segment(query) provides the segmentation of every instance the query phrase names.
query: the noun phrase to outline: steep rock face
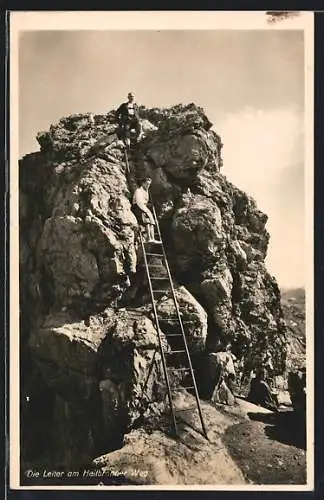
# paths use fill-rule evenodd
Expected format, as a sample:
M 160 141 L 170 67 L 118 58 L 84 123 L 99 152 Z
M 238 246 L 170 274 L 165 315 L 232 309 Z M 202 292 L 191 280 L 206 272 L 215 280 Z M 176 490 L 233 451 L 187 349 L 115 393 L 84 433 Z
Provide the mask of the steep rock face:
M 41 165 L 42 155 L 26 159 L 27 165 L 35 166 L 35 177 L 40 167 L 48 171 L 45 185 L 28 184 L 23 177 L 28 175 L 22 167 L 21 189 L 27 205 L 21 213 L 22 228 L 31 225 L 30 229 L 22 230 L 22 244 L 26 250 L 22 256 L 22 264 L 28 266 L 28 248 L 33 251 L 29 258 L 35 262 L 36 270 L 32 284 L 27 283 L 24 292 L 35 296 L 36 290 L 34 280 L 38 281 L 39 294 L 48 309 L 72 306 L 76 302 L 85 304 L 94 300 L 105 300 L 114 293 L 114 286 L 120 282 L 120 275 L 135 269 L 136 261 L 134 242 L 134 231 L 137 225 L 128 200 L 129 193 L 122 165 L 97 158 L 88 166 L 75 164 L 61 170 L 53 163 Z
M 285 363 L 286 327 L 283 319 L 280 303 L 280 292 L 274 278 L 269 275 L 264 264 L 269 240 L 269 235 L 265 227 L 268 217 L 258 210 L 254 200 L 228 182 L 214 164 L 214 171 L 204 168 L 192 175 L 191 183 L 180 189 L 168 205 L 165 200 L 164 193 L 168 188 L 159 191 L 159 182 L 163 185 L 160 177 L 155 177 L 156 187 L 155 204 L 158 208 L 164 236 L 178 281 L 182 283 L 198 298 L 209 313 L 209 333 L 207 341 L 208 349 L 213 350 L 218 348 L 219 341 L 231 341 L 236 355 L 240 357 L 243 351 L 248 350 L 252 366 L 257 366 L 260 361 L 260 353 L 265 345 L 263 339 L 267 336 L 270 340 L 270 347 L 277 372 L 283 371 Z
M 211 128 L 211 124 L 202 109 L 191 104 L 162 110 L 140 107 L 144 137 L 129 156 L 128 167 L 112 111 L 106 115 L 75 115 L 64 118 L 37 137 L 42 151 L 25 156 L 20 163 L 20 231 L 21 333 L 23 392 L 37 393 L 37 384 L 41 384 L 50 396 L 53 409 L 52 436 L 58 436 L 60 428 L 69 429 L 71 457 L 51 458 L 69 464 L 76 453 L 85 459 L 98 449 L 98 436 L 102 434 L 106 448 L 114 447 L 114 436 L 121 438 L 126 430 L 140 422 L 149 405 L 143 394 L 143 381 L 152 376 L 146 389 L 150 402 L 159 401 L 165 392 L 159 359 L 157 337 L 152 321 L 141 253 L 137 238 L 138 224 L 131 210 L 131 196 L 137 182 L 146 175 L 152 176 L 152 195 L 159 219 L 191 352 L 197 361 L 198 370 L 208 352 L 219 350 L 228 340 L 244 371 L 258 367 L 264 348 L 271 349 L 276 374 L 285 369 L 286 328 L 282 316 L 279 290 L 275 281 L 267 272 L 264 263 L 269 237 L 265 227 L 267 219 L 250 197 L 231 184 L 221 173 L 221 139 Z M 169 331 L 169 317 L 175 313 L 172 296 L 167 294 L 156 304 L 162 317 L 161 328 Z M 129 307 L 133 301 L 142 307 L 134 314 Z M 81 426 L 73 427 L 73 421 L 85 414 Z M 167 349 L 173 346 L 167 335 L 162 339 Z M 77 450 L 80 439 L 84 441 L 84 454 Z M 129 289 L 128 276 L 135 276 L 135 284 Z M 123 300 L 127 310 L 120 309 Z M 95 418 L 90 408 L 96 407 Z
M 89 318 L 87 322 L 75 320 L 71 315 L 65 312 L 49 315 L 41 327 L 30 334 L 29 343 L 35 370 L 55 396 L 55 410 L 49 423 L 50 434 L 48 438 L 55 448 L 56 459 L 66 467 L 85 464 L 90 456 L 105 448 L 118 445 L 120 438 L 148 409 L 152 402 L 162 400 L 165 393 L 161 373 L 161 359 L 158 350 L 157 334 L 151 321 L 142 311 L 118 311 L 108 308 L 100 314 Z M 61 428 L 67 430 L 63 434 L 68 444 L 63 446 Z

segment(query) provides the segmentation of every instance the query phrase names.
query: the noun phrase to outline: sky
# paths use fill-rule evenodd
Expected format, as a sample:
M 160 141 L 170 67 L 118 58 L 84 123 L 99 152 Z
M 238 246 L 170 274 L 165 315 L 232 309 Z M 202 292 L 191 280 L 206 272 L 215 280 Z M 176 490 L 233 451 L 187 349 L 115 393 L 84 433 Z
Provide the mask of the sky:
M 203 107 L 214 128 L 222 136 L 224 165 L 222 172 L 233 183 L 253 197 L 262 211 L 269 216 L 267 228 L 271 236 L 266 264 L 269 271 L 283 288 L 305 286 L 304 197 L 304 47 L 302 31 L 223 30 L 135 31 L 30 31 L 21 34 L 19 44 L 19 152 L 20 156 L 40 149 L 35 139 L 37 132 L 44 130 L 64 116 L 83 112 L 106 113 L 124 101 L 129 90 L 135 92 L 138 103 L 151 107 L 166 107 L 180 103 L 194 103 Z

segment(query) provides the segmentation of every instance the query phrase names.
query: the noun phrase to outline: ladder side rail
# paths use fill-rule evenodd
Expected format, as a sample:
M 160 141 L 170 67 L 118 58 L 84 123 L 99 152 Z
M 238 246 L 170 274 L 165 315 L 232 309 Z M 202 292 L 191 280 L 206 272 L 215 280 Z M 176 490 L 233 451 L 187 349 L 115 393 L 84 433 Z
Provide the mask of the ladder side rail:
M 185 333 L 183 325 L 181 318 L 179 307 L 174 288 L 173 283 L 172 277 L 168 263 L 166 254 L 165 250 L 156 213 L 155 208 L 153 202 L 152 203 L 153 213 L 159 237 L 161 244 L 163 256 L 171 288 L 173 300 L 178 318 L 180 326 L 184 341 L 185 349 L 187 355 L 191 377 L 193 381 L 195 397 L 198 411 L 203 431 L 206 438 L 207 438 L 207 431 L 204 422 L 196 383 L 188 347 Z
M 126 171 L 129 175 L 130 174 L 130 170 L 128 156 L 126 147 L 125 146 L 124 153 L 125 151 L 125 155 Z
M 165 264 L 172 293 L 172 296 L 176 311 L 178 321 L 179 321 L 180 326 L 182 334 L 183 335 L 187 353 L 189 356 L 189 361 L 190 363 L 190 358 L 188 346 L 186 341 L 186 337 L 180 313 L 179 307 L 174 288 L 173 283 L 172 277 L 168 263 L 166 254 L 161 236 L 161 234 L 155 209 L 153 203 L 152 205 L 154 218 L 156 223 L 159 237 L 162 244 L 161 245 L 162 249 L 163 257 Z
M 156 309 L 154 295 L 150 275 L 147 260 L 146 253 L 143 240 L 141 233 L 140 234 L 140 238 L 144 259 L 151 297 L 153 309 L 157 330 L 162 362 L 163 369 L 165 377 L 167 388 L 169 402 L 172 415 L 173 424 L 176 435 L 177 433 L 177 427 L 174 409 L 173 407 L 171 390 L 170 385 L 167 369 L 167 365 L 165 357 L 161 338 L 160 333 L 160 329 L 158 317 Z

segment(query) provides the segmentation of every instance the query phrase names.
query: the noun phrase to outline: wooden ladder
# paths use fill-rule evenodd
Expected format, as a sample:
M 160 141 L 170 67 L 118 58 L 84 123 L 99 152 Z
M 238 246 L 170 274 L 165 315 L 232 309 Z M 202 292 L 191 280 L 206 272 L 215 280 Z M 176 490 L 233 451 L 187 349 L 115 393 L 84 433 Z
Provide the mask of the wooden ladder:
M 180 310 L 174 287 L 157 217 L 153 203 L 152 208 L 154 217 L 157 242 L 151 243 L 145 241 L 140 230 L 140 239 L 151 298 L 162 361 L 164 375 L 166 383 L 168 397 L 172 418 L 173 428 L 176 435 L 178 435 L 176 416 L 173 400 L 174 393 L 180 389 L 193 391 L 195 398 L 196 405 L 192 409 L 198 411 L 200 421 L 204 437 L 208 439 L 207 432 L 203 417 L 195 378 L 187 342 Z M 166 319 L 161 317 L 158 312 L 155 302 L 169 291 L 172 297 L 176 314 Z M 168 333 L 166 328 L 162 329 L 167 339 L 175 345 L 169 352 L 164 346 L 160 324 L 161 318 L 164 322 L 170 322 L 172 333 Z M 178 372 L 185 376 L 186 383 L 180 388 L 171 386 L 170 377 L 170 372 L 176 373 Z M 161 268 L 161 264 L 167 270 L 167 276 L 161 277 L 156 269 Z M 167 284 L 167 290 L 163 289 L 159 284 L 163 279 Z M 174 367 L 170 363 L 181 364 L 181 367 Z M 156 259 L 160 260 L 160 264 L 155 264 Z

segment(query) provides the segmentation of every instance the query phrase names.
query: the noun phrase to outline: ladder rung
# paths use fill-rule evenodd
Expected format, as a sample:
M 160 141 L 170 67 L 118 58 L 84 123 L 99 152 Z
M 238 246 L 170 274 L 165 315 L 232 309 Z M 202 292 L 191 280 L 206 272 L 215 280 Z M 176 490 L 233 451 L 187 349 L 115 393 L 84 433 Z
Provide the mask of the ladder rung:
M 176 388 L 171 388 L 171 391 L 183 390 L 194 389 L 196 388 L 193 386 L 180 386 Z
M 167 334 L 166 332 L 165 336 L 168 338 L 169 337 L 183 337 L 183 335 L 181 334 Z
M 153 292 L 164 293 L 168 293 L 168 290 L 153 289 L 152 290 Z
M 177 319 L 179 318 L 178 315 L 173 315 L 175 316 L 169 316 L 166 318 L 162 318 L 165 319 Z M 180 317 L 184 316 L 183 315 L 182 311 L 181 313 L 180 311 Z
M 190 371 L 190 368 L 180 367 L 182 368 L 167 367 L 168 370 L 171 370 L 175 372 L 180 371 Z
M 154 256 L 163 257 L 163 254 L 159 253 L 156 253 L 146 252 L 146 255 Z
M 164 322 L 164 321 L 167 322 L 178 322 L 176 321 L 180 322 L 179 321 L 178 317 L 177 319 L 169 319 L 159 318 L 159 321 Z M 192 321 L 185 321 L 181 320 L 182 324 L 191 324 L 194 322 Z
M 160 315 L 160 317 L 158 314 L 159 319 L 163 321 L 173 320 L 177 320 L 179 319 L 178 316 L 170 317 L 165 318 Z
M 151 279 L 156 280 L 168 280 L 169 282 L 169 278 L 167 276 L 163 277 L 158 277 L 150 276 Z
M 174 350 L 167 353 L 169 355 L 181 353 L 185 353 L 187 351 L 183 350 Z
M 197 406 L 193 406 L 193 407 L 186 408 L 182 408 L 178 410 L 179 412 L 190 411 L 196 411 L 198 410 Z

